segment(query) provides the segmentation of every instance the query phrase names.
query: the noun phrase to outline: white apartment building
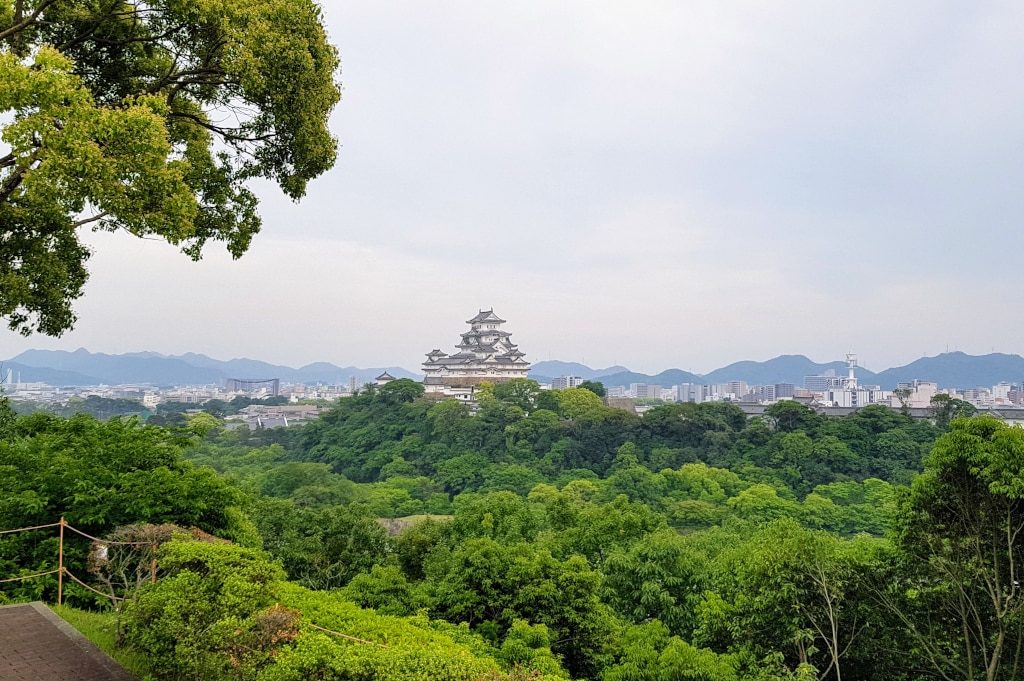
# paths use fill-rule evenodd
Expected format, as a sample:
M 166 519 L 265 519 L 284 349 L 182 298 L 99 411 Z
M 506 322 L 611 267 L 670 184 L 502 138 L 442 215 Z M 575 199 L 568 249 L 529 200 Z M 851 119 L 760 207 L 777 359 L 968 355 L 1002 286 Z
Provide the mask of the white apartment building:
M 561 376 L 563 377 L 554 378 L 551 385 L 552 389 L 565 389 L 579 387 L 584 381 L 583 377 L 571 376 Z
M 894 408 L 900 408 L 905 403 L 908 408 L 925 408 L 930 406 L 932 398 L 938 393 L 938 385 L 933 382 L 915 380 L 911 382 L 902 382 L 898 384 L 898 390 L 910 390 L 909 394 L 902 401 L 894 392 L 890 400 L 890 405 Z

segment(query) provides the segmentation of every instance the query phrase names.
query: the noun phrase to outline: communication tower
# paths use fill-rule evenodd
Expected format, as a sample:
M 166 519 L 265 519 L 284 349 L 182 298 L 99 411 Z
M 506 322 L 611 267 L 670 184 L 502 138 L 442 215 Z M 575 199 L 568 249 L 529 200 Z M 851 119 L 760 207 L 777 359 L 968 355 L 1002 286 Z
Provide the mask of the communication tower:
M 857 366 L 857 361 L 856 354 L 852 353 L 846 353 L 846 359 L 848 367 L 848 376 L 845 387 L 849 390 L 857 390 L 857 380 L 855 376 L 855 370 Z

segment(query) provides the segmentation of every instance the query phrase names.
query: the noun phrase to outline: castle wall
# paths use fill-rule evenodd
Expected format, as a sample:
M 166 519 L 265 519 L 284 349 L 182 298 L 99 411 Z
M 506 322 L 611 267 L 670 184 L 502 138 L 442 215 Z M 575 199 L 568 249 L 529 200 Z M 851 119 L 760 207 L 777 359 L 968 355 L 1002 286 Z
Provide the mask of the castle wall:
M 527 372 L 525 371 L 519 376 L 482 376 L 460 377 L 428 377 L 424 379 L 424 385 L 440 385 L 457 388 L 465 388 L 477 386 L 484 382 L 495 384 L 509 382 L 515 378 L 527 378 Z

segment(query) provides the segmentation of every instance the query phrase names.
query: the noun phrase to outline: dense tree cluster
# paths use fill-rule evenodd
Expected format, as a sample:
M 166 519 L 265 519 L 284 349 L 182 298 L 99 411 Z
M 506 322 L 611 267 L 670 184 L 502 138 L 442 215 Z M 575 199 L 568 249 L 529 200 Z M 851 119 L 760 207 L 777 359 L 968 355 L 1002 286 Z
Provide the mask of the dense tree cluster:
M 134 522 L 170 522 L 233 539 L 233 544 L 203 543 L 183 535 L 159 548 L 161 578 L 132 595 L 124 609 L 125 645 L 146 653 L 160 678 L 343 678 L 424 679 L 582 678 L 609 681 L 976 678 L 1015 679 L 1024 640 L 1018 581 L 1024 481 L 1024 431 L 985 417 L 920 422 L 894 411 L 870 408 L 844 418 L 825 418 L 795 403 L 780 403 L 754 419 L 727 404 L 667 405 L 637 415 L 606 408 L 591 390 L 540 391 L 528 381 L 484 390 L 475 416 L 457 401 L 428 401 L 414 382 L 398 381 L 341 401 L 315 423 L 265 433 L 231 432 L 206 413 L 171 431 L 129 418 L 98 422 L 90 417 L 22 416 L 0 409 L 0 529 L 66 516 L 98 536 Z M 41 532 L 0 536 L 0 570 L 14 574 L 42 569 L 53 556 L 53 537 Z M 53 580 L 45 578 L 3 588 L 6 598 L 48 597 Z M 81 606 L 97 607 L 99 599 L 73 586 L 69 597 Z
M 380 517 L 451 513 L 456 504 L 482 492 L 510 491 L 524 497 L 540 483 L 561 487 L 575 480 L 592 480 L 602 501 L 624 494 L 668 516 L 673 527 L 690 530 L 713 525 L 733 515 L 750 519 L 797 515 L 813 526 L 850 534 L 857 531 L 883 532 L 884 519 L 877 514 L 892 499 L 892 485 L 909 482 L 941 429 L 882 407 L 873 406 L 841 419 L 823 417 L 796 402 L 781 402 L 769 408 L 763 418 L 748 419 L 739 408 L 726 402 L 658 406 L 641 416 L 607 407 L 589 390 L 540 391 L 535 381 L 514 381 L 484 392 L 475 416 L 462 402 L 422 400 L 422 387 L 402 379 L 343 401 L 315 422 L 301 428 L 270 431 L 217 431 L 189 453 L 193 459 L 230 475 L 261 495 L 292 499 L 299 507 L 358 502 Z

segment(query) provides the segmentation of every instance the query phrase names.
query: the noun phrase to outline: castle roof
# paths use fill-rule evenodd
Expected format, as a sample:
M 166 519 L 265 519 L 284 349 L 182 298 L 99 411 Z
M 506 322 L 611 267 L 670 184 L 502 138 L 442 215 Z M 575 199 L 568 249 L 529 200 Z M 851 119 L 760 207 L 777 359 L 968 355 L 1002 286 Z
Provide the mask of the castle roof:
M 493 373 L 494 368 L 505 368 L 520 371 L 529 366 L 529 362 L 523 359 L 524 355 L 511 340 L 511 333 L 498 329 L 486 329 L 475 328 L 462 334 L 455 354 L 449 355 L 436 348 L 426 355 L 427 359 L 423 364 L 423 369 L 427 374 L 436 375 L 447 370 L 473 372 L 478 371 Z M 484 324 L 502 324 L 506 321 L 496 316 L 492 310 L 481 311 L 472 319 L 467 322 L 475 327 Z
M 492 309 L 485 311 L 481 311 L 473 318 L 466 322 L 470 324 L 487 323 L 505 323 L 506 320 L 501 319 L 495 315 Z
M 454 355 L 429 363 L 432 366 L 445 367 L 478 364 L 496 364 L 503 365 L 522 364 L 526 362 L 518 357 L 510 357 L 506 355 L 488 355 L 482 358 L 471 355 L 467 356 Z
M 498 329 L 470 329 L 472 330 L 460 334 L 463 338 L 470 337 L 477 337 L 485 335 L 490 335 L 494 336 L 507 337 L 511 336 L 510 332 Z

